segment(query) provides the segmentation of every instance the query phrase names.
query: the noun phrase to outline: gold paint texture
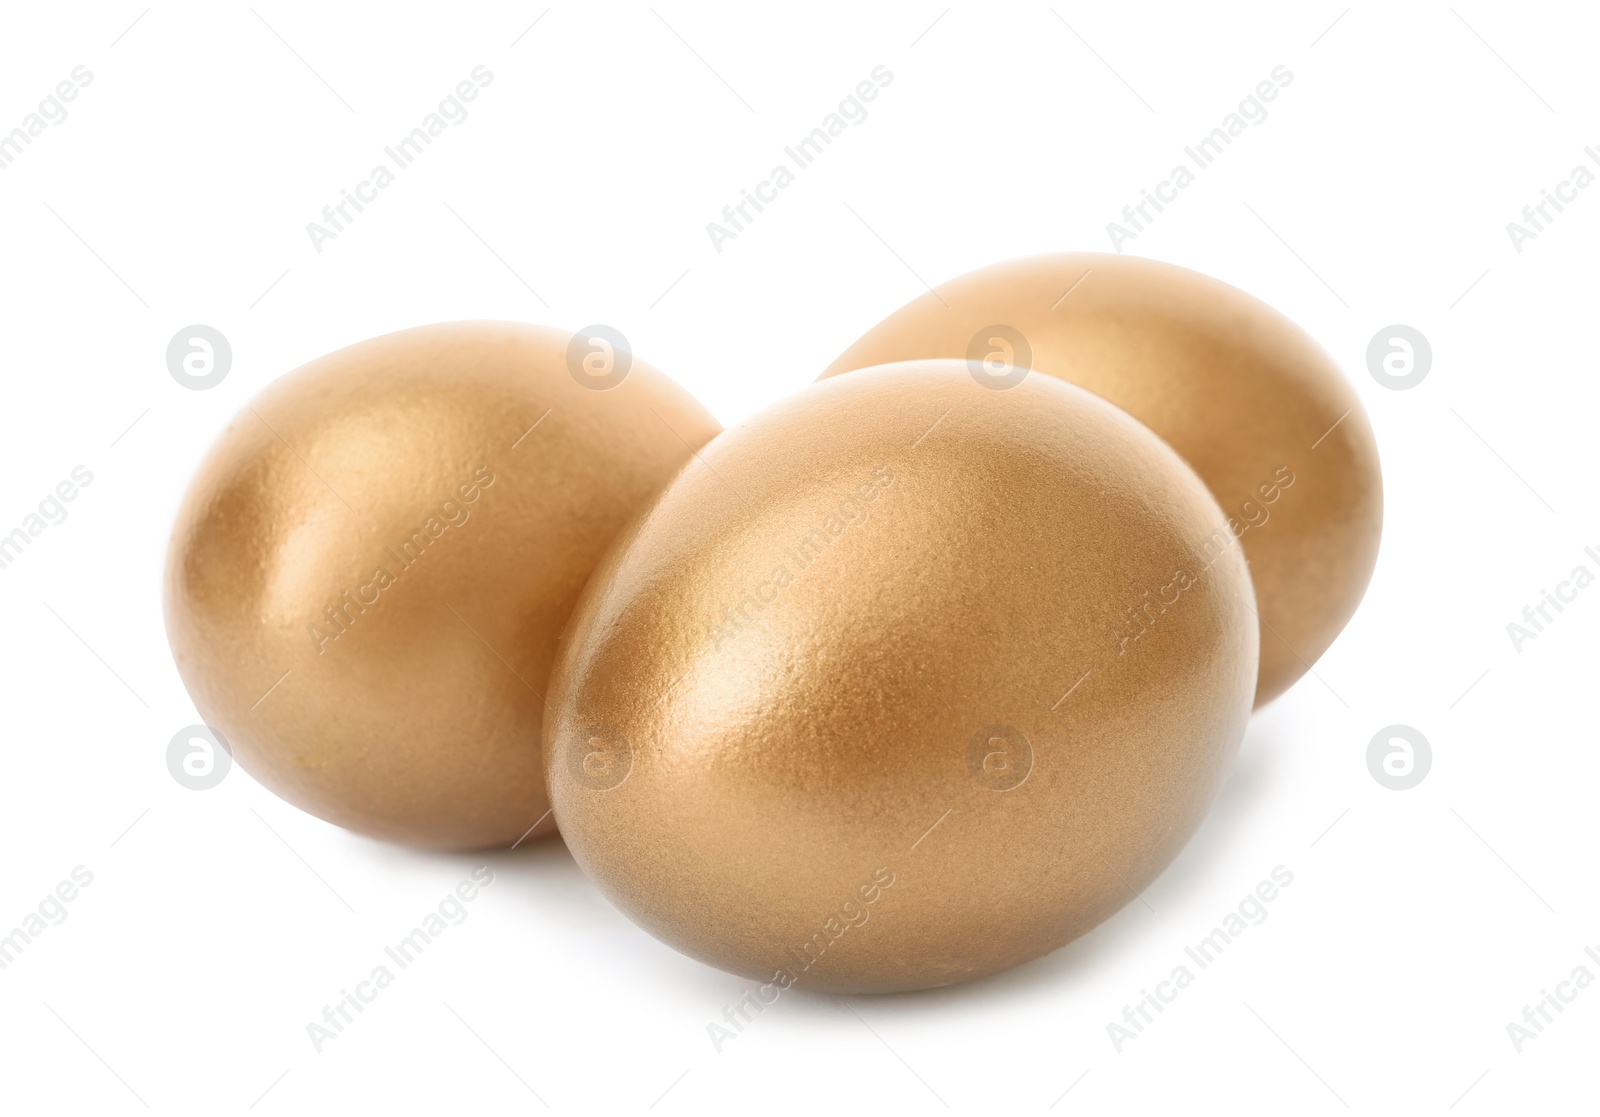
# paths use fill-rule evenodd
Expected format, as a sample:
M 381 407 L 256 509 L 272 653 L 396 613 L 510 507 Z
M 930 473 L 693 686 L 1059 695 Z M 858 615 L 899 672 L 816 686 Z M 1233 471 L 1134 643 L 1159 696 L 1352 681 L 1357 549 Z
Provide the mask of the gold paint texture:
M 318 359 L 273 384 L 234 420 L 210 452 L 180 507 L 164 579 L 167 630 L 179 671 L 204 721 L 223 733 L 239 763 L 270 790 L 314 815 L 370 836 L 439 849 L 502 846 L 553 831 L 545 794 L 539 743 L 545 691 L 560 631 L 594 565 L 628 516 L 719 430 L 713 418 L 674 382 L 636 360 L 621 384 L 601 392 L 579 383 L 567 364 L 568 333 L 538 327 L 482 322 L 429 326 L 372 339 Z
M 1237 750 L 1256 691 L 1258 640 L 1249 570 L 1224 514 L 1194 471 L 1148 429 L 1095 395 L 1053 377 L 1031 376 L 1006 392 L 979 385 L 963 360 L 922 360 L 824 381 L 712 441 L 611 546 L 573 613 L 551 683 L 543 736 L 551 801 L 570 850 L 603 892 L 648 930 L 689 955 L 758 981 L 845 993 L 937 987 L 999 971 L 1063 946 L 1126 904 L 1166 866 L 1196 828 Z
M 1375 439 L 1359 400 L 1330 358 L 1299 328 L 1264 303 L 1218 280 L 1168 264 L 1107 254 L 1057 254 L 1017 260 L 966 274 L 909 303 L 870 330 L 823 373 L 826 378 L 866 366 L 923 358 L 1004 359 L 1072 382 L 1121 407 L 1164 439 L 1203 477 L 1239 534 L 1255 585 L 1261 645 L 1257 706 L 1281 694 L 1325 652 L 1358 606 L 1376 561 L 1382 522 L 1381 477 Z
M 175 525 L 166 574 L 166 621 L 177 665 L 202 716 L 262 784 L 311 813 L 367 835 L 431 848 L 502 846 L 560 829 L 583 870 L 634 921 L 692 957 L 774 986 L 863 994 L 941 986 L 998 972 L 1071 942 L 1135 898 L 1175 856 L 1199 824 L 1235 754 L 1250 713 L 1307 672 L 1354 612 L 1375 564 L 1383 515 L 1373 433 L 1353 391 L 1309 336 L 1264 304 L 1216 280 L 1165 264 L 1108 255 L 1049 255 L 966 274 L 905 306 L 867 333 L 803 392 L 727 433 L 683 390 L 642 362 L 606 391 L 571 365 L 569 333 L 494 322 L 430 326 L 374 339 L 316 360 L 270 387 L 226 430 L 197 475 Z

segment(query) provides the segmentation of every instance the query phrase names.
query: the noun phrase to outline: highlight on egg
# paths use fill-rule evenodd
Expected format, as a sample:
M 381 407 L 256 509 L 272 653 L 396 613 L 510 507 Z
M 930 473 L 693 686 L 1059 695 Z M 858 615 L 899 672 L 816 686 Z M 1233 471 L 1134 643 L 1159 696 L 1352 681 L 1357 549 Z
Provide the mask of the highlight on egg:
M 1249 571 L 1226 515 L 1191 468 L 1150 431 L 1101 398 L 1053 377 L 1029 376 L 1004 393 L 978 383 L 963 360 L 893 363 L 819 383 L 710 442 L 616 540 L 589 583 L 562 639 L 544 727 L 546 772 L 555 814 L 570 851 L 603 892 L 636 922 L 686 954 L 769 985 L 851 993 L 920 989 L 980 977 L 1040 956 L 1080 936 L 1135 898 L 1174 857 L 1200 822 L 1238 748 L 1256 688 L 1258 637 Z M 1129 622 L 1153 600 L 1164 604 L 1147 626 Z
M 1111 254 L 1053 254 L 1010 261 L 959 276 L 907 304 L 873 327 L 822 373 L 823 379 L 881 363 L 930 358 L 965 359 L 979 380 L 1001 391 L 1030 370 L 1074 382 L 1121 407 L 1170 444 L 1211 488 L 1249 559 L 1259 611 L 1261 668 L 1255 704 L 1270 702 L 1310 669 L 1349 621 L 1364 594 L 1376 561 L 1382 525 L 1382 483 L 1375 438 L 1359 399 L 1330 357 L 1297 325 L 1261 301 L 1220 281 L 1170 264 Z
M 375 837 L 436 849 L 505 846 L 553 832 L 539 751 L 546 687 L 560 631 L 596 562 L 626 520 L 720 428 L 682 388 L 629 353 L 620 334 L 600 326 L 575 334 L 525 324 L 465 322 L 415 328 L 365 341 L 313 361 L 269 386 L 227 428 L 201 465 L 176 517 L 165 573 L 165 620 L 176 665 L 202 718 L 229 743 L 234 760 L 282 798 L 330 822 Z

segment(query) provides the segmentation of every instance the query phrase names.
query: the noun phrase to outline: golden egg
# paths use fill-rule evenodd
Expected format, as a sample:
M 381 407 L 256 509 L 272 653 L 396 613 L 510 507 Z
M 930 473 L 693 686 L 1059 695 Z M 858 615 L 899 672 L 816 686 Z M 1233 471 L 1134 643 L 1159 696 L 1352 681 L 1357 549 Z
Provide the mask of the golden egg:
M 821 383 L 714 440 L 617 539 L 575 609 L 551 683 L 544 747 L 552 802 L 566 842 L 583 868 L 627 915 L 689 955 L 761 982 L 763 1000 L 790 986 L 845 992 L 908 990 L 971 979 L 1039 956 L 1078 936 L 1133 899 L 1172 858 L 1196 827 L 1237 747 L 1252 705 L 1258 642 L 1247 567 L 1214 499 L 1170 447 L 1118 409 L 1065 382 L 1035 375 L 1005 393 L 979 385 L 962 361 L 896 364 Z
M 375 338 L 320 358 L 272 384 L 233 421 L 202 464 L 177 517 L 166 568 L 166 620 L 176 664 L 202 718 L 226 739 L 235 760 L 277 795 L 330 822 L 379 838 L 444 849 L 504 845 L 552 831 L 539 748 L 544 695 L 560 631 L 592 569 L 627 517 L 720 429 L 710 415 L 672 381 L 633 358 L 606 326 L 575 335 L 526 325 L 472 322 L 423 327 Z
M 1165 439 L 1205 481 L 1228 516 L 1250 563 L 1260 621 L 1259 707 L 1286 690 L 1325 652 L 1358 607 L 1376 561 L 1382 522 L 1381 477 L 1375 439 L 1359 400 L 1330 358 L 1299 328 L 1264 303 L 1218 280 L 1167 264 L 1110 254 L 1060 254 L 1013 261 L 966 274 L 900 308 L 855 343 L 822 374 L 825 378 L 865 366 L 922 358 L 963 358 L 996 389 L 1009 383 L 1005 365 L 1026 367 L 1068 380 L 1118 405 Z

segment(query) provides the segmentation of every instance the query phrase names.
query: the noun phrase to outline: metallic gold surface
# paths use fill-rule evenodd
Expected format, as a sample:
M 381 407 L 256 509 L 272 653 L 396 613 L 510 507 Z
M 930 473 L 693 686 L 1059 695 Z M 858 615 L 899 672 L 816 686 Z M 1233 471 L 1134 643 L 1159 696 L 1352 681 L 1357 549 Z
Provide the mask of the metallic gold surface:
M 947 985 L 1010 967 L 1069 942 L 1130 901 L 1172 858 L 1199 822 L 1243 735 L 1256 679 L 1257 639 L 1247 567 L 1214 499 L 1171 449 L 1120 410 L 1062 381 L 1036 375 L 1006 393 L 977 385 L 963 361 L 931 361 L 879 368 L 818 384 L 710 443 L 609 550 L 573 614 L 552 681 L 544 736 L 552 802 L 567 845 L 586 871 L 629 916 L 683 952 L 764 983 L 763 1000 L 787 985 L 852 993 Z
M 1172 265 L 1116 255 L 1062 254 L 1017 260 L 966 274 L 907 304 L 864 335 L 823 373 L 823 378 L 870 365 L 921 358 L 959 358 L 1017 364 L 1069 380 L 1120 406 L 1164 438 L 1204 479 L 1233 523 L 1250 564 L 1260 616 L 1261 660 L 1256 705 L 1261 706 L 1288 688 L 1324 653 L 1358 607 L 1376 561 L 1382 522 L 1381 475 L 1374 436 L 1358 398 L 1328 356 L 1299 328 L 1264 303 L 1220 281 Z
M 237 761 L 272 791 L 315 815 L 367 835 L 430 847 L 458 848 L 512 844 L 548 812 L 539 743 L 545 689 L 559 634 L 591 569 L 628 515 L 719 429 L 709 414 L 668 378 L 634 360 L 619 385 L 603 391 L 585 386 L 594 369 L 568 370 L 569 334 L 543 328 L 484 322 L 429 326 L 372 339 L 316 360 L 273 384 L 231 423 L 202 465 L 177 518 L 166 571 L 166 625 L 178 668 L 202 718 L 225 736 Z M 555 829 L 548 817 L 529 838 Z

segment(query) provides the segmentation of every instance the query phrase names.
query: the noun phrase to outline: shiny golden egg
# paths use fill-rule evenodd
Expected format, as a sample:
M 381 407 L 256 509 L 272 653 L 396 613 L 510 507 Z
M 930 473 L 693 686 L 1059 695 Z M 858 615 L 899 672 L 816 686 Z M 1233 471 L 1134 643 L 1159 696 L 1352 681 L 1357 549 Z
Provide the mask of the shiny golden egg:
M 279 796 L 328 821 L 371 836 L 427 847 L 458 848 L 507 845 L 553 831 L 539 751 L 544 695 L 560 632 L 590 572 L 625 520 L 720 428 L 683 389 L 634 358 L 608 327 L 572 334 L 530 326 L 474 321 L 424 327 L 372 339 L 317 359 L 271 385 L 232 422 L 200 467 L 177 517 L 166 567 L 166 626 L 179 671 L 204 722 L 221 733 L 237 762 Z
M 1167 441 L 1196 471 L 1216 496 L 1250 563 L 1261 623 L 1258 707 L 1284 691 L 1324 653 L 1356 610 L 1376 562 L 1382 519 L 1381 475 L 1373 433 L 1358 398 L 1329 357 L 1297 326 L 1262 302 L 1222 282 L 1172 265 L 1112 254 L 1060 254 L 1012 261 L 960 276 L 900 308 L 856 342 L 823 373 L 824 378 L 871 365 L 922 358 L 965 358 L 996 387 L 1004 387 L 1012 367 L 1029 368 L 1068 380 L 1120 406 Z
M 1135 898 L 1191 836 L 1237 750 L 1255 691 L 1258 641 L 1248 569 L 1226 517 L 1194 472 L 1160 439 L 1116 407 L 1059 379 L 1033 375 L 1003 392 L 980 383 L 962 360 L 901 363 L 823 382 L 712 441 L 617 539 L 575 608 L 551 682 L 544 740 L 550 796 L 566 843 L 591 878 L 633 920 L 686 954 L 760 982 L 763 1000 L 788 987 L 863 993 L 941 986 L 991 973 L 1041 955 L 1080 935 Z

